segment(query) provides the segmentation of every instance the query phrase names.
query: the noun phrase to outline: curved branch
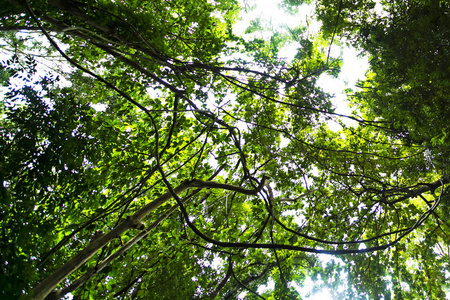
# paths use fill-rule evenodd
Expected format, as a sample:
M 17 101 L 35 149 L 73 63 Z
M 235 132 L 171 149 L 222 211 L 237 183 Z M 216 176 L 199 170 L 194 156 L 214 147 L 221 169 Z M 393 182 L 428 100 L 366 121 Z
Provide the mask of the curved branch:
M 178 205 L 185 211 L 181 199 L 177 196 L 184 191 L 191 188 L 208 188 L 221 189 L 233 191 L 248 195 L 257 195 L 262 189 L 268 177 L 264 177 L 260 185 L 255 189 L 247 189 L 240 187 L 211 181 L 195 180 L 188 180 L 183 182 L 175 188 L 170 188 L 170 190 L 153 201 L 140 209 L 109 232 L 95 240 L 53 273 L 45 279 L 32 290 L 34 299 L 43 299 L 64 279 L 80 267 L 98 251 L 114 239 L 120 236 L 127 231 L 134 228 L 143 230 L 145 226 L 141 220 L 175 195 Z

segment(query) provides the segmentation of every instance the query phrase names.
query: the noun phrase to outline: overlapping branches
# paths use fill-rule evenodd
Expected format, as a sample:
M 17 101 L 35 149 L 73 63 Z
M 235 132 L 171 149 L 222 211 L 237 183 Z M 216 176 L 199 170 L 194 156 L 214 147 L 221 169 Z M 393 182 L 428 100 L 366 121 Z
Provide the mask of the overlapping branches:
M 233 269 L 231 256 L 236 255 L 243 249 L 272 249 L 275 259 L 270 268 L 278 267 L 281 281 L 287 286 L 287 281 L 282 270 L 283 257 L 278 256 L 278 250 L 285 250 L 336 255 L 371 252 L 386 249 L 395 245 L 425 222 L 435 211 L 445 193 L 445 187 L 450 181 L 447 175 L 436 181 L 408 186 L 404 184 L 383 189 L 385 182 L 374 175 L 364 173 L 373 166 L 353 160 L 359 173 L 342 171 L 341 162 L 359 156 L 395 161 L 401 161 L 417 156 L 424 152 L 407 152 L 397 155 L 392 152 L 353 147 L 326 145 L 330 141 L 324 139 L 322 144 L 315 142 L 284 124 L 270 124 L 258 120 L 252 121 L 219 105 L 217 112 L 207 109 L 207 103 L 195 99 L 196 92 L 204 92 L 217 84 L 219 92 L 230 89 L 238 95 L 248 94 L 251 99 L 258 98 L 280 110 L 288 108 L 300 112 L 295 116 L 322 115 L 348 118 L 374 130 L 390 130 L 389 124 L 335 113 L 324 102 L 313 106 L 314 102 L 302 104 L 295 94 L 282 93 L 281 88 L 291 84 L 290 70 L 281 65 L 274 73 L 235 65 L 229 66 L 222 63 L 175 58 L 161 51 L 142 35 L 138 29 L 124 18 L 98 7 L 81 8 L 64 4 L 63 1 L 51 1 L 49 5 L 76 19 L 79 23 L 67 24 L 69 18 L 62 20 L 31 7 L 29 2 L 25 0 L 24 5 L 35 24 L 29 26 L 5 27 L 11 30 L 16 29 L 41 30 L 56 50 L 74 67 L 91 76 L 122 97 L 145 115 L 151 128 L 153 148 L 146 154 L 156 161 L 137 183 L 57 245 L 49 254 L 54 253 L 83 228 L 121 210 L 112 229 L 92 242 L 65 264 L 44 280 L 34 290 L 34 298 L 43 299 L 63 280 L 116 238 L 133 228 L 141 231 L 77 280 L 63 290 L 55 292 L 54 296 L 60 296 L 81 286 L 115 259 L 146 237 L 175 211 L 180 209 L 183 223 L 205 243 L 213 245 L 210 249 L 217 251 L 228 249 L 230 256 L 228 271 L 220 286 L 232 277 L 239 285 L 251 292 L 255 292 L 238 279 Z M 257 180 L 264 172 L 258 169 L 270 161 L 286 159 L 289 169 L 298 162 L 296 169 L 303 175 L 305 186 L 309 185 L 300 164 L 308 161 L 308 172 L 320 172 L 324 179 L 318 179 L 319 186 L 307 191 L 308 201 L 331 203 L 320 198 L 338 199 L 332 193 L 343 194 L 344 201 L 349 199 L 357 204 L 351 209 L 356 211 L 360 203 L 373 202 L 360 218 L 370 219 L 374 204 L 397 210 L 397 204 L 440 190 L 439 195 L 429 201 L 430 207 L 407 226 L 379 233 L 368 230 L 369 237 L 363 237 L 364 227 L 348 230 L 351 235 L 345 240 L 336 240 L 314 236 L 283 220 L 281 212 L 267 177 Z M 193 218 L 186 205 L 197 194 L 206 189 L 217 189 L 230 198 L 231 208 L 235 199 L 245 203 L 248 196 L 257 196 L 263 203 L 252 205 L 264 207 L 262 221 L 253 225 L 243 224 L 242 235 L 250 228 L 253 232 L 248 240 L 215 238 L 211 231 L 200 226 L 201 222 Z M 122 89 L 117 83 L 98 73 L 100 69 L 94 62 L 81 63 L 64 52 L 48 31 L 60 32 L 81 40 L 98 50 L 106 57 L 131 72 L 137 81 L 157 87 L 169 94 L 173 102 L 170 106 L 154 109 Z M 220 146 L 228 147 L 236 165 L 234 171 L 241 177 L 240 185 L 212 181 L 220 172 L 232 179 L 234 172 L 221 172 L 229 166 L 223 164 L 206 182 L 195 178 L 198 167 L 207 161 L 206 153 L 211 152 L 208 141 L 218 131 L 227 133 Z M 277 148 L 278 153 L 268 155 L 260 154 L 266 161 L 250 161 L 256 154 L 245 148 L 249 141 L 235 124 L 241 120 L 262 136 L 260 130 L 288 138 L 292 147 L 305 148 L 294 153 Z M 191 113 L 200 129 L 174 150 L 172 146 L 178 134 L 189 132 L 180 130 L 184 111 Z M 141 197 L 156 186 L 167 192 L 132 212 L 129 208 L 132 201 Z M 123 29 L 117 30 L 108 25 L 101 24 L 86 12 L 101 10 L 131 33 L 126 37 Z M 308 80 L 327 71 L 328 66 L 315 70 L 305 70 L 302 78 L 296 80 L 296 88 L 307 87 Z M 148 227 L 140 222 L 172 199 L 177 203 L 160 213 Z M 301 239 L 300 243 L 289 243 L 277 236 L 282 230 L 290 235 Z M 191 167 L 190 178 L 174 178 L 188 163 Z M 174 167 L 170 165 L 182 153 L 189 153 Z M 228 206 L 226 201 L 224 224 L 230 225 Z M 368 243 L 376 245 L 357 249 L 358 245 Z M 171 114 L 165 121 L 161 121 L 164 112 Z M 302 197 L 296 197 L 292 203 L 298 205 Z M 183 197 L 183 192 L 190 189 L 196 190 Z M 335 161 L 329 162 L 330 155 L 335 155 Z M 366 221 L 370 226 L 377 221 Z M 346 187 L 339 191 L 338 185 Z M 81 27 L 85 21 L 89 26 Z M 284 167 L 279 163 L 280 171 Z

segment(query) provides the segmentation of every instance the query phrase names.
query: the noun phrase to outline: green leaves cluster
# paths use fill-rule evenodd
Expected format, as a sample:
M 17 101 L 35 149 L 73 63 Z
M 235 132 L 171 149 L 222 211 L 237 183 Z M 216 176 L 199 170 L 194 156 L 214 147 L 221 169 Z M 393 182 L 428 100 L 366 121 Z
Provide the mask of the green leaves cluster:
M 245 299 L 300 299 L 298 287 L 309 277 L 339 298 L 443 298 L 447 290 L 448 249 L 448 127 L 446 113 L 448 82 L 448 6 L 442 1 L 382 2 L 387 15 L 376 13 L 374 1 L 316 1 L 316 11 L 322 23 L 322 34 L 310 37 L 301 23 L 297 28 L 275 31 L 267 40 L 256 33 L 267 29 L 256 19 L 242 37 L 232 33 L 240 8 L 236 1 L 82 1 L 13 1 L 1 17 L 3 50 L 11 55 L 1 63 L 0 79 L 9 87 L 1 102 L 0 157 L 1 295 L 4 299 L 31 296 L 44 288 L 57 269 L 90 249 L 98 241 L 105 241 L 74 270 L 66 274 L 43 294 L 59 298 L 70 292 L 81 299 L 116 298 L 171 299 L 216 298 L 233 299 L 245 292 Z M 348 92 L 356 113 L 348 117 L 335 114 L 331 96 L 316 85 L 321 74 L 338 75 L 342 61 L 329 55 L 330 41 L 351 43 L 369 56 L 371 68 L 357 90 Z M 280 49 L 294 43 L 298 51 L 291 62 L 279 57 Z M 324 265 L 314 253 L 345 254 Z M 302 1 L 284 1 L 281 6 L 295 14 Z M 49 44 L 38 39 L 31 43 L 26 39 L 40 31 Z M 342 123 L 341 131 L 332 131 L 328 125 L 331 120 Z M 62 58 L 71 66 L 68 71 L 56 70 Z M 130 226 L 116 235 L 117 229 L 140 220 L 144 225 Z M 345 125 L 343 119 L 352 119 L 357 125 Z M 271 282 L 274 288 L 260 289 Z M 50 68 L 42 71 L 44 61 Z

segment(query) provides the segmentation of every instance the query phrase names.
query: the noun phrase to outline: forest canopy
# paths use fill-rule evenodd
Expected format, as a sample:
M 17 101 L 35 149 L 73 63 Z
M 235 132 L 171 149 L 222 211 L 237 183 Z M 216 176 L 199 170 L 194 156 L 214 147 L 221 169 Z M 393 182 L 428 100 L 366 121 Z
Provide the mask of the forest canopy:
M 201 1 L 159 0 L 4 0 L 0 17 L 0 82 L 3 87 L 0 102 L 0 258 L 0 299 L 57 299 L 68 297 L 87 299 L 301 299 L 326 288 L 333 299 L 444 299 L 450 295 L 450 176 L 448 167 L 450 160 L 450 2 L 434 0 L 308 0 L 283 0 L 277 5 L 288 14 L 295 17 L 311 7 L 315 14 L 299 19 L 296 26 L 275 27 L 259 18 L 249 20 L 249 26 L 238 33 L 235 26 L 257 2 L 229 0 Z M 347 102 L 354 112 L 347 115 L 337 113 L 333 96 L 325 92 L 318 83 L 321 76 L 339 77 L 343 62 L 337 50 L 350 46 L 369 59 L 369 70 L 355 88 L 346 90 Z M 296 51 L 290 59 L 283 56 L 286 46 Z M 313 23 L 321 25 L 318 31 L 311 30 Z

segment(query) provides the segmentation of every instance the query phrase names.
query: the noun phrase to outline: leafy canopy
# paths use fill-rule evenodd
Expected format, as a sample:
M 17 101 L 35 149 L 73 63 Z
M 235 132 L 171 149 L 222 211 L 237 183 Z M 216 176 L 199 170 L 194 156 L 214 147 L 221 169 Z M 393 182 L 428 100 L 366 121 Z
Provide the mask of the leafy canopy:
M 448 292 L 449 240 L 448 148 L 449 32 L 449 4 L 444 1 L 347 1 L 327 0 L 305 1 L 315 7 L 322 31 L 311 36 L 307 23 L 294 28 L 268 30 L 263 20 L 253 20 L 243 35 L 236 34 L 233 27 L 242 11 L 251 7 L 233 0 L 213 1 L 47 1 L 9 0 L 0 17 L 2 35 L 0 81 L 7 90 L 1 101 L 0 150 L 1 298 L 58 298 L 70 293 L 81 299 L 190 299 L 195 298 L 300 299 L 300 289 L 312 279 L 315 291 L 326 286 L 335 299 L 443 299 Z M 370 57 L 370 70 L 355 90 L 346 91 L 355 113 L 345 117 L 334 112 L 333 97 L 316 85 L 321 74 L 338 75 L 343 61 L 329 54 L 332 45 L 351 45 Z M 279 6 L 294 15 L 303 9 L 304 1 L 283 1 Z M 295 46 L 297 53 L 291 61 L 279 55 L 286 46 Z M 330 121 L 342 124 L 339 131 L 329 129 Z M 340 256 L 324 262 L 319 253 Z M 375 5 L 383 5 L 382 15 Z

